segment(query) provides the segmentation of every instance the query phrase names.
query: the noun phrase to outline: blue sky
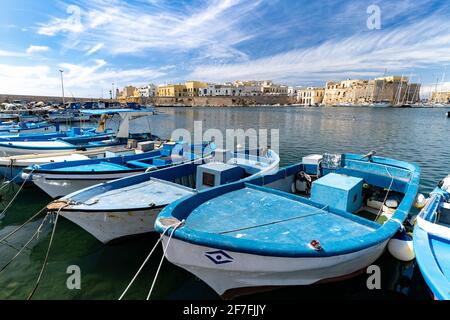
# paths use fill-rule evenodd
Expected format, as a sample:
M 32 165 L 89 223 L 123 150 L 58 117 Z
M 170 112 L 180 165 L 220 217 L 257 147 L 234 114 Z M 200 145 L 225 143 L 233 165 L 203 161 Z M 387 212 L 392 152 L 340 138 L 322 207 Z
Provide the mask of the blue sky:
M 0 15 L 0 93 L 49 94 L 60 94 L 59 68 L 64 70 L 67 94 L 75 96 L 107 97 L 114 81 L 115 86 L 168 83 L 195 80 L 222 82 L 240 79 L 270 79 L 291 85 L 322 85 L 325 81 L 352 78 L 372 78 L 387 73 L 409 76 L 425 85 L 421 93 L 425 95 L 435 88 L 437 79 L 440 90 L 450 88 L 450 77 L 446 71 L 450 61 L 450 2 L 443 0 L 350 1 L 328 0 L 321 1 L 305 0 L 202 0 L 180 1 L 148 0 L 121 1 L 117 0 L 77 0 L 65 1 L 3 0 Z M 378 5 L 381 16 L 381 29 L 369 29 L 367 8 L 371 5 Z

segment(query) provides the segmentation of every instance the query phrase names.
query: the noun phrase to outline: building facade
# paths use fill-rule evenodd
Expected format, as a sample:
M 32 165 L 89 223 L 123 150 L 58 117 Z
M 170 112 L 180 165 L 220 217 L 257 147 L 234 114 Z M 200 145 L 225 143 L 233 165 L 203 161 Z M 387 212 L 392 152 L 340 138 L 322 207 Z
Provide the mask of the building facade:
M 430 98 L 430 102 L 433 103 L 441 103 L 446 104 L 450 103 L 450 91 L 446 92 L 433 92 Z
M 198 81 L 187 81 L 185 84 L 187 92 L 187 95 L 192 97 L 195 96 L 199 96 L 202 91 L 208 87 L 208 84 L 204 82 Z
M 188 96 L 186 85 L 182 84 L 171 84 L 167 85 L 162 85 L 158 86 L 157 95 L 157 96 L 164 97 L 184 97 Z
M 297 101 L 301 104 L 307 106 L 316 106 L 322 104 L 324 97 L 325 92 L 325 88 L 319 87 L 307 87 L 309 88 L 298 89 L 297 92 Z
M 356 104 L 367 104 L 385 102 L 395 105 L 402 104 L 412 104 L 420 101 L 420 84 L 414 83 L 409 83 L 408 77 L 392 76 L 382 77 L 371 80 L 348 80 L 336 82 L 332 81 L 326 83 L 324 98 L 323 103 L 327 105 Z
M 156 85 L 152 84 L 148 84 L 150 85 L 143 86 L 138 88 L 139 96 L 142 97 L 152 97 L 156 96 L 157 90 L 157 89 Z

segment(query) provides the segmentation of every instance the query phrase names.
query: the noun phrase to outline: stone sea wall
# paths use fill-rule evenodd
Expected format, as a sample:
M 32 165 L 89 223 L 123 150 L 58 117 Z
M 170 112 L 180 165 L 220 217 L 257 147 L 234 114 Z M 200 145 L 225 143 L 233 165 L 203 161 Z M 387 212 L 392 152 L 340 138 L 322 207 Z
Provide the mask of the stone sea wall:
M 138 102 L 144 104 L 152 104 L 156 106 L 181 106 L 185 107 L 206 106 L 222 107 L 233 106 L 245 106 L 268 105 L 285 105 L 297 103 L 295 97 L 281 96 L 265 96 L 243 97 L 230 97 L 223 96 L 219 97 L 181 97 L 177 98 L 169 97 L 153 97 L 149 98 L 127 99 L 130 102 Z M 62 103 L 62 97 L 46 96 L 11 95 L 5 94 L 0 94 L 0 103 L 5 102 L 11 102 L 14 100 L 19 100 L 29 102 L 35 101 L 52 102 Z M 65 102 L 76 101 L 82 102 L 89 101 L 95 101 L 98 99 L 86 98 L 77 98 L 67 97 Z M 105 101 L 111 101 L 108 99 L 102 99 Z

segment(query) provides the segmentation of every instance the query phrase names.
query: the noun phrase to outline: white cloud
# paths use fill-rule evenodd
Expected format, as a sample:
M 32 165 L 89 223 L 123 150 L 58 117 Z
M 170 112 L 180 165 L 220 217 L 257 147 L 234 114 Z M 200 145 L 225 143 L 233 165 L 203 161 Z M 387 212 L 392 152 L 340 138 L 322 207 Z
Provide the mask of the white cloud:
M 450 92 L 450 82 L 437 82 L 439 83 L 424 85 L 421 89 L 421 96 L 424 97 L 429 97 L 434 92 Z
M 36 53 L 46 52 L 50 50 L 50 48 L 46 46 L 41 46 L 31 45 L 27 48 L 26 52 L 27 54 L 31 54 Z
M 38 31 L 38 33 L 42 35 L 53 36 L 56 34 L 61 32 L 78 33 L 82 32 L 84 30 L 83 26 L 81 22 L 81 10 L 79 6 L 73 5 L 69 5 L 67 8 L 66 13 L 70 15 L 68 18 L 64 19 L 57 18 L 53 18 L 49 23 L 41 25 Z
M 68 63 L 62 63 L 55 67 L 51 67 L 46 65 L 26 66 L 16 66 L 4 64 L 0 64 L 0 86 L 5 94 L 55 95 L 60 95 L 60 75 L 58 71 L 60 68 L 64 70 L 64 78 L 65 88 L 68 96 L 72 95 L 76 96 L 91 97 L 97 98 L 101 96 L 102 88 L 106 91 L 110 89 L 112 81 L 120 85 L 136 84 L 135 85 L 144 84 L 164 76 L 168 73 L 161 69 L 142 68 L 136 69 L 116 69 L 108 68 L 108 63 L 104 60 L 99 59 L 90 64 L 79 65 Z
M 142 4 L 131 4 L 124 1 L 117 1 L 93 0 L 82 2 L 83 10 L 75 6 L 68 6 L 69 18 L 54 18 L 46 24 L 41 25 L 38 32 L 44 35 L 53 36 L 59 33 L 66 34 L 68 38 L 64 45 L 70 48 L 75 48 L 88 46 L 92 48 L 102 42 L 110 48 L 109 52 L 113 54 L 141 54 L 145 50 L 151 49 L 160 50 L 175 50 L 182 52 L 193 49 L 200 49 L 210 56 L 218 58 L 227 57 L 246 57 L 245 53 L 233 47 L 253 36 L 245 34 L 240 30 L 239 25 L 260 5 L 261 1 L 225 0 L 213 0 L 207 6 L 185 8 L 177 10 L 159 1 L 153 1 L 147 7 Z
M 272 79 L 281 81 L 296 82 L 326 81 L 335 78 L 339 79 L 354 76 L 368 76 L 382 74 L 386 68 L 391 72 L 396 72 L 408 74 L 415 68 L 424 68 L 431 65 L 442 64 L 450 62 L 450 23 L 448 19 L 437 16 L 432 16 L 420 22 L 387 30 L 366 31 L 343 39 L 328 41 L 317 46 L 293 50 L 287 52 L 245 62 L 214 65 L 201 65 L 196 67 L 189 77 L 213 81 L 225 81 L 235 79 Z
M 18 52 L 3 50 L 0 49 L 0 57 L 25 57 L 26 55 L 26 54 L 22 52 Z
M 100 50 L 100 49 L 104 47 L 104 43 L 98 43 L 97 45 L 93 46 L 87 51 L 85 55 L 88 56 L 89 56 Z

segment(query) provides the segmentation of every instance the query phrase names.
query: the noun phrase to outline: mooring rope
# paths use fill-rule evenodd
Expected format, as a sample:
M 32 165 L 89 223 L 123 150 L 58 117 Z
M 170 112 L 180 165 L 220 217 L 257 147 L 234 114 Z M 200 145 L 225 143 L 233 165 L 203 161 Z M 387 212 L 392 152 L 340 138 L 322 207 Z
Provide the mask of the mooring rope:
M 0 273 L 6 269 L 20 254 L 31 242 L 36 236 L 37 235 L 40 233 L 45 222 L 47 220 L 48 214 L 44 217 L 44 218 L 40 225 L 38 227 L 34 234 L 32 236 L 22 247 L 16 254 L 13 258 L 12 258 L 0 269 Z
M 176 225 L 172 226 L 172 232 L 171 232 L 166 245 L 165 248 L 163 245 L 163 253 L 152 283 L 151 287 L 147 296 L 146 300 L 149 300 L 151 296 L 153 290 L 157 279 L 163 262 L 166 255 L 167 250 L 171 239 L 176 229 L 183 224 L 184 224 L 185 221 L 183 220 L 179 222 Z M 169 227 L 164 231 L 166 231 L 171 228 L 171 227 Z
M 66 205 L 61 206 L 58 210 L 56 214 L 52 231 L 48 248 L 47 249 L 46 255 L 41 269 L 35 284 L 32 290 L 28 296 L 26 300 L 30 300 L 34 294 L 38 287 L 42 276 L 44 271 L 47 264 L 48 259 L 52 244 L 55 232 L 58 219 L 61 210 L 70 204 L 66 204 Z
M 159 238 L 150 252 L 145 259 L 132 279 L 123 292 L 120 296 L 118 300 L 122 300 L 125 295 L 136 279 L 156 249 L 158 245 L 162 240 L 163 237 L 168 230 L 173 227 L 177 227 L 177 228 L 182 224 L 184 223 L 184 220 L 179 222 L 178 223 L 167 227 L 163 232 Z M 164 258 L 164 253 L 163 256 Z
M 19 189 L 8 204 L 5 208 L 0 214 L 0 220 L 4 218 L 5 215 L 7 210 L 12 204 L 24 186 L 28 179 L 29 178 L 25 179 L 24 180 Z M 30 176 L 34 170 L 33 168 L 30 172 Z
M 20 172 L 13 177 L 13 178 L 8 181 L 6 181 L 6 175 L 4 181 L 3 180 L 3 184 L 0 188 L 0 191 L 4 189 L 4 188 L 8 186 L 12 183 L 14 182 L 14 180 L 22 174 L 22 171 L 20 171 Z
M 4 242 L 6 240 L 14 234 L 20 230 L 28 223 L 38 216 L 40 214 L 46 209 L 46 206 L 45 206 L 21 225 L 2 238 L 0 239 L 0 243 Z
M 391 178 L 391 181 L 389 187 L 387 191 L 384 199 L 382 205 L 381 205 L 379 210 L 375 219 L 376 222 L 380 216 L 381 212 L 383 211 L 383 207 L 384 207 L 387 200 L 389 194 L 393 185 L 395 179 L 394 178 L 389 171 L 387 167 L 388 166 L 384 166 L 387 172 Z

